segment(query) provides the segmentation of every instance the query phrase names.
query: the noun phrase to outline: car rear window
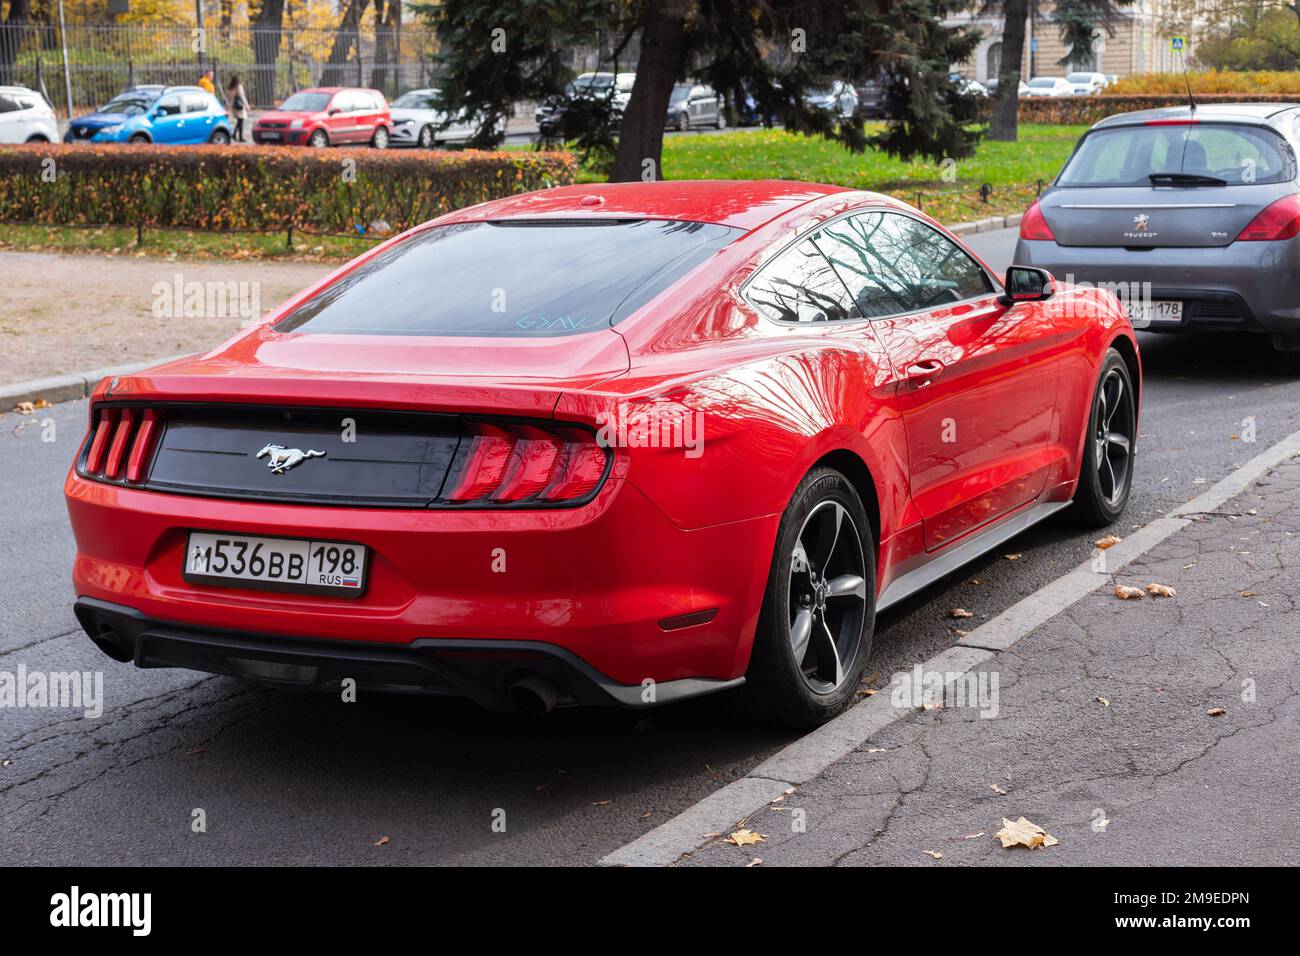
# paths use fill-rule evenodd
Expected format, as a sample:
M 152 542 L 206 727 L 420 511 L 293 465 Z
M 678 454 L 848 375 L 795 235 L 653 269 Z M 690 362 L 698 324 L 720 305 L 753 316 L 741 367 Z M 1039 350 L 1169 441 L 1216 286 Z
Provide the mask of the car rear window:
M 1224 180 L 1228 185 L 1285 182 L 1296 176 L 1295 156 L 1284 140 L 1270 130 L 1244 125 L 1197 123 L 1193 124 L 1128 126 L 1096 130 L 1087 134 L 1056 182 L 1060 186 L 1149 186 L 1151 174 L 1166 173 L 1207 176 Z
M 276 325 L 278 331 L 356 334 L 539 337 L 584 333 L 617 323 L 741 233 L 737 229 L 713 224 L 660 220 L 584 219 L 580 220 L 502 220 L 437 226 L 384 252 L 301 305 Z

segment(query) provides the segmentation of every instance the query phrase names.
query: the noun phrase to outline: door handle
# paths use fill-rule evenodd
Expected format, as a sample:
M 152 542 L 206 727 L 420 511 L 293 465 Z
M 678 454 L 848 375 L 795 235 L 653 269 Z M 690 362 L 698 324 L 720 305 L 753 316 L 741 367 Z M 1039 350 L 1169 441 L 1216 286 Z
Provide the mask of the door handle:
M 930 384 L 933 379 L 945 369 L 943 363 L 936 359 L 922 359 L 907 367 L 905 374 L 908 381 L 917 387 L 923 387 Z

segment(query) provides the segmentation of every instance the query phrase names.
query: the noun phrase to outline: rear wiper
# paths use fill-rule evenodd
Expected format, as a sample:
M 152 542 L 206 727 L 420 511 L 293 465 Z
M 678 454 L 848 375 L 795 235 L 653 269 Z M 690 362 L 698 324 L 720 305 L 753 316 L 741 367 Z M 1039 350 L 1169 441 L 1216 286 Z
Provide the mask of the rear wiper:
M 1154 186 L 1162 184 L 1220 186 L 1227 185 L 1227 180 L 1207 175 L 1178 172 L 1158 172 L 1149 174 L 1148 178 Z

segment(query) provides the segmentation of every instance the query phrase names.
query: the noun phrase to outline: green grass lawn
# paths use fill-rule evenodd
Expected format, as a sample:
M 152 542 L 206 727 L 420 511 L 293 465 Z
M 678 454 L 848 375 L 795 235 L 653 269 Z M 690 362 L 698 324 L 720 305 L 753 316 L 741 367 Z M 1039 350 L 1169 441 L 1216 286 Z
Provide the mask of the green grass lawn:
M 1037 193 L 1036 180 L 1052 181 L 1087 126 L 1021 125 L 1017 143 L 983 141 L 972 158 L 956 161 L 949 174 L 953 181 L 944 181 L 944 166 L 925 160 L 906 163 L 871 149 L 856 155 L 833 141 L 774 130 L 745 129 L 721 134 L 702 133 L 664 138 L 663 173 L 669 179 L 745 179 L 778 178 L 837 184 L 892 194 L 915 205 L 920 191 L 922 208 L 943 223 L 1023 211 Z M 994 189 L 986 205 L 980 198 L 979 188 L 985 182 Z

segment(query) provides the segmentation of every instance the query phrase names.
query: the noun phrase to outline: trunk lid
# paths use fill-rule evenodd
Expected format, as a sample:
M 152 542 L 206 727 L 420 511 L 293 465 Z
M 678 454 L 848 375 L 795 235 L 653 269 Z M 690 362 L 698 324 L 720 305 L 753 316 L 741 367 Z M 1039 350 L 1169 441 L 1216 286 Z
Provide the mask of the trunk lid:
M 189 357 L 119 379 L 111 398 L 158 398 L 177 401 L 400 409 L 455 413 L 505 414 L 550 417 L 561 392 L 584 389 L 628 371 L 628 353 L 622 337 L 609 328 L 576 335 L 530 339 L 515 339 L 444 336 L 404 336 L 277 332 L 269 326 L 258 326 L 207 355 Z
M 1217 247 L 1230 245 L 1258 213 L 1269 204 L 1294 190 L 1290 185 L 1250 185 L 1170 187 L 1057 188 L 1050 191 L 1040 201 L 1040 209 L 1060 246 L 1148 248 L 1171 247 Z

